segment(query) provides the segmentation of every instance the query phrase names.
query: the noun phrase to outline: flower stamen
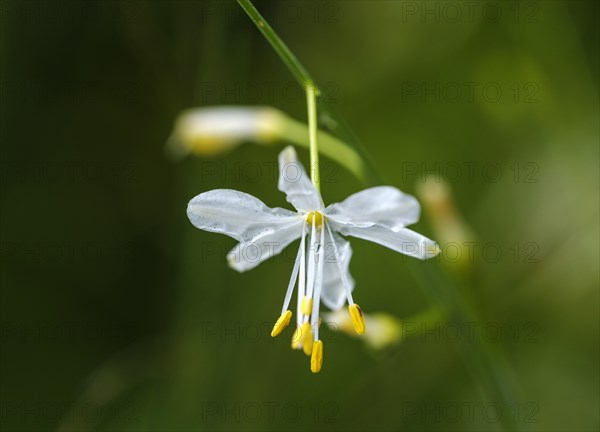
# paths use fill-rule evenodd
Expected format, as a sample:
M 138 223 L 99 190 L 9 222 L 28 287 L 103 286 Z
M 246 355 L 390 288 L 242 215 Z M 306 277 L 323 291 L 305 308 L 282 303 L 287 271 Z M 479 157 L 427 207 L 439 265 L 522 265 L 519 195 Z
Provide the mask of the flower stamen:
M 312 354 L 313 346 L 313 333 L 311 329 L 310 325 L 308 322 L 303 324 L 303 343 L 302 348 L 304 352 L 308 357 Z
M 297 326 L 292 336 L 291 343 L 291 348 L 295 350 L 300 348 L 303 341 L 304 337 L 303 338 L 302 326 Z
M 313 345 L 312 353 L 311 358 L 311 370 L 313 373 L 317 373 L 321 371 L 323 359 L 323 342 L 320 340 L 316 340 Z
M 350 284 L 346 276 L 346 273 L 343 268 L 341 262 L 341 255 L 330 227 L 328 223 L 325 223 L 329 235 L 333 246 L 334 252 L 334 259 L 337 265 L 342 281 L 346 295 L 348 304 L 350 305 L 354 304 L 353 297 L 352 297 Z
M 301 307 L 301 312 L 305 315 L 310 315 L 312 311 L 313 301 L 313 299 L 306 296 L 302 298 Z
M 365 321 L 361 309 L 358 304 L 354 303 L 349 305 L 348 308 L 354 328 L 357 334 L 364 334 L 366 329 L 365 325 Z
M 324 258 L 325 254 L 324 245 L 324 228 L 321 226 L 320 233 L 317 267 L 316 272 L 314 293 L 313 293 L 315 301 L 314 300 L 311 316 L 311 326 L 314 330 L 314 339 L 315 341 L 319 339 L 318 335 L 319 329 L 319 313 L 321 293 L 323 280 Z
M 273 337 L 275 337 L 281 333 L 289 324 L 292 316 L 292 312 L 290 310 L 286 310 L 279 318 L 275 324 L 272 330 L 271 335 Z
M 306 322 L 301 325 L 297 326 L 292 336 L 291 345 L 292 349 L 298 349 L 303 348 L 305 351 L 310 349 L 306 347 L 309 343 L 312 349 L 312 340 L 313 336 L 309 322 Z M 306 354 L 310 356 L 310 351 Z

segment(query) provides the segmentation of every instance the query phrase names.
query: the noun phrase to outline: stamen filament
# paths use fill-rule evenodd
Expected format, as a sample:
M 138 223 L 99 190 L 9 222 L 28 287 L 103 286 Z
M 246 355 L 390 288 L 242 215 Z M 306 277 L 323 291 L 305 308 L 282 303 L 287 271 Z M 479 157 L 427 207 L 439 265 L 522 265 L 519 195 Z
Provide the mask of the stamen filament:
M 311 238 L 310 244 L 309 255 L 307 285 L 307 292 L 306 297 L 312 298 L 314 286 L 314 281 L 315 263 L 315 255 L 318 244 L 316 233 L 316 225 L 314 217 L 312 221 Z
M 312 299 L 313 297 L 315 278 L 315 268 L 316 264 L 315 255 L 317 251 L 318 246 L 318 242 L 316 232 L 316 223 L 315 218 L 312 218 L 310 241 L 310 247 L 308 253 L 307 278 L 306 297 Z M 304 313 L 302 317 L 302 322 L 307 323 L 310 318 L 310 312 L 308 313 Z M 309 308 L 309 312 L 310 310 L 313 308 Z
M 345 291 L 347 299 L 349 305 L 354 304 L 353 298 L 351 292 L 350 285 L 347 279 L 345 271 L 342 266 L 341 261 L 341 254 L 336 243 L 331 230 L 328 223 L 325 220 L 324 224 L 327 228 L 330 237 L 334 248 L 334 260 L 336 261 Z
M 306 256 L 305 258 L 306 250 L 306 223 L 303 224 L 302 233 L 301 244 L 299 249 L 300 259 L 300 265 L 298 286 L 297 303 L 297 326 L 300 326 L 302 320 L 301 299 L 305 297 L 306 277 L 306 262 L 305 264 Z
M 284 300 L 281 313 L 282 315 L 288 309 L 289 305 L 297 279 L 299 271 L 302 251 L 303 250 L 304 236 L 304 232 L 301 240 L 301 244 L 297 254 L 291 277 L 288 286 Z
M 319 335 L 319 322 L 318 324 L 321 291 L 322 287 L 325 252 L 324 245 L 324 228 L 321 226 L 320 233 L 320 241 L 319 243 L 317 272 L 316 276 L 313 306 L 311 317 L 311 324 L 314 334 L 314 339 L 318 341 Z

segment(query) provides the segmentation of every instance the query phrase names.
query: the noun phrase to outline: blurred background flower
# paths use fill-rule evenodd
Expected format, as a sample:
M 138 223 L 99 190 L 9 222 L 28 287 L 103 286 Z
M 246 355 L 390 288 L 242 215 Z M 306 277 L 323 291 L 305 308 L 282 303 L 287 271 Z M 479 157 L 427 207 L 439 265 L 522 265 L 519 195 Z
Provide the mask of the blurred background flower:
M 363 313 L 366 328 L 365 333 L 361 335 L 357 333 L 355 329 L 348 311 L 344 309 L 341 309 L 324 315 L 327 325 L 331 327 L 334 331 L 341 331 L 351 336 L 363 339 L 368 345 L 374 349 L 383 349 L 402 341 L 401 322 L 392 315 L 381 313 L 369 314 Z
M 251 141 L 260 144 L 269 144 L 283 139 L 284 120 L 277 110 L 267 107 L 224 107 L 200 108 L 184 111 L 176 119 L 174 129 L 167 143 L 167 148 L 176 159 L 191 153 L 201 156 L 213 156 L 226 153 L 244 142 Z
M 304 92 L 235 1 L 1 2 L 1 11 L 1 293 L 1 430 L 439 430 L 599 430 L 599 339 L 598 56 L 598 1 L 454 2 L 371 1 L 256 1 L 258 8 L 320 83 L 321 97 L 340 111 L 369 151 L 383 182 L 412 194 L 421 191 L 424 216 L 415 229 L 432 238 L 443 235 L 457 246 L 443 249 L 436 262 L 415 263 L 367 242 L 354 241 L 351 269 L 364 311 L 382 313 L 401 323 L 400 343 L 386 339 L 387 349 L 365 349 L 365 342 L 322 327 L 328 350 L 322 372 L 316 377 L 305 367 L 305 359 L 288 349 L 289 337 L 271 339 L 272 311 L 280 306 L 279 296 L 293 265 L 294 254 L 280 256 L 241 276 L 229 270 L 224 257 L 235 241 L 191 228 L 184 211 L 191 196 L 217 187 L 243 190 L 274 206 L 288 207 L 278 191 L 275 157 L 284 144 L 270 128 L 278 121 L 258 122 L 264 129 L 215 128 L 219 123 L 197 121 L 206 107 L 269 106 L 304 126 L 306 109 Z M 322 160 L 322 194 L 328 204 L 364 188 L 356 154 L 354 169 L 341 167 L 325 154 Z M 179 151 L 195 154 L 175 163 L 165 156 L 164 145 L 174 131 Z M 272 135 L 270 146 L 239 144 Z M 458 303 L 473 313 L 468 317 L 453 315 Z M 335 131 L 337 121 L 324 116 L 322 127 Z M 435 304 L 440 317 L 427 315 Z M 297 149 L 306 165 L 309 154 Z

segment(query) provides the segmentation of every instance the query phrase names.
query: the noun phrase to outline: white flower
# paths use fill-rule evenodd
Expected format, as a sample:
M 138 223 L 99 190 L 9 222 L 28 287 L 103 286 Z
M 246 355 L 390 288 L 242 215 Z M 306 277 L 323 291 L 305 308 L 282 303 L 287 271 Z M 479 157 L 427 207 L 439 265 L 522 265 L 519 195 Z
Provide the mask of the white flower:
M 374 187 L 352 195 L 342 202 L 325 207 L 320 194 L 308 177 L 292 146 L 284 149 L 279 156 L 279 177 L 278 188 L 287 195 L 287 200 L 296 208 L 296 212 L 280 208 L 270 208 L 257 198 L 242 192 L 224 189 L 208 191 L 197 196 L 189 202 L 187 212 L 190 221 L 198 228 L 228 235 L 240 242 L 227 256 L 230 266 L 241 272 L 254 268 L 263 261 L 279 253 L 293 241 L 300 239 L 300 245 L 280 316 L 272 331 L 272 336 L 276 336 L 286 328 L 293 313 L 288 309 L 295 286 L 298 281 L 297 308 L 297 326 L 291 345 L 311 356 L 311 370 L 316 373 L 321 369 L 323 345 L 319 338 L 319 309 L 321 301 L 332 310 L 340 309 L 347 300 L 352 321 L 357 333 L 364 333 L 365 327 L 361 311 L 352 296 L 354 282 L 348 270 L 352 252 L 350 245 L 341 235 L 357 237 L 375 242 L 401 253 L 421 259 L 433 257 L 440 251 L 435 242 L 405 227 L 418 221 L 421 207 L 415 198 L 389 186 Z

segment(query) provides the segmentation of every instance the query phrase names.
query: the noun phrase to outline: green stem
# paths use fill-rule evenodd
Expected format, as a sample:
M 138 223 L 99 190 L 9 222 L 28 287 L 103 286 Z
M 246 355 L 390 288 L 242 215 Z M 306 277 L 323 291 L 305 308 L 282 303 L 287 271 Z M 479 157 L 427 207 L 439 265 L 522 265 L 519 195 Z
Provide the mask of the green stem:
M 317 134 L 318 126 L 316 104 L 316 98 L 319 92 L 317 87 L 307 71 L 297 58 L 290 50 L 287 46 L 278 36 L 269 24 L 263 18 L 250 0 L 237 0 L 240 5 L 251 19 L 297 79 L 305 87 L 307 99 L 310 150 L 311 168 L 311 180 L 317 189 L 320 190 L 319 152 L 318 154 Z
M 318 91 L 313 83 L 309 83 L 306 88 L 308 115 L 309 137 L 310 148 L 311 170 L 311 181 L 319 191 L 320 189 L 320 179 L 319 156 L 317 140 L 317 117 L 316 100 L 318 93 Z
M 254 6 L 250 0 L 237 0 L 239 4 L 258 28 L 299 82 L 305 87 L 313 85 L 313 80 L 307 71 L 294 54 L 290 50 L 287 46 L 279 37 Z
M 306 69 L 298 59 L 276 33 L 266 20 L 261 15 L 250 0 L 237 0 L 238 3 L 257 27 L 291 72 L 302 87 L 314 86 L 318 96 L 319 92 L 314 81 Z M 377 173 L 367 151 L 350 129 L 343 118 L 338 114 L 336 109 L 329 103 L 323 97 L 318 100 L 320 113 L 328 115 L 333 120 L 333 124 L 329 129 L 337 135 L 342 141 L 345 146 L 349 147 L 360 156 L 361 170 L 367 174 L 361 179 L 371 186 L 381 183 L 381 179 Z

